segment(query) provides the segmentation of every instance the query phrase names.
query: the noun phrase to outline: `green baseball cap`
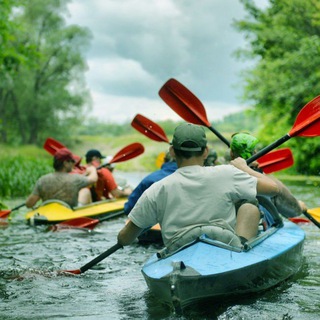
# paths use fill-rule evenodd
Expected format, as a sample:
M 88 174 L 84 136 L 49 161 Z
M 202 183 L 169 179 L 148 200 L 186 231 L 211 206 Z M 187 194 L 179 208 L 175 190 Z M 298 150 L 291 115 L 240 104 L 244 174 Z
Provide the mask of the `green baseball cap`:
M 230 146 L 231 150 L 238 154 L 238 155 L 244 159 L 247 159 L 251 157 L 259 140 L 253 136 L 247 133 L 237 133 L 232 136 L 232 138 Z
M 174 132 L 172 143 L 171 143 L 174 149 L 185 151 L 200 151 L 207 146 L 207 141 L 205 131 L 203 127 L 201 126 L 188 123 L 184 123 L 178 126 L 177 126 Z M 189 143 L 193 146 L 187 146 L 186 143 Z

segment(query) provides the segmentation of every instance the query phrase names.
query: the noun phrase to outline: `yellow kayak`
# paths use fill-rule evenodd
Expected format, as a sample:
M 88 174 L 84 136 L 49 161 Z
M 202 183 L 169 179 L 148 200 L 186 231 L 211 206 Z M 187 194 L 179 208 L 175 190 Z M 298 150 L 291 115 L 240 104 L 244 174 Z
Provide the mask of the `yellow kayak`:
M 62 201 L 56 200 L 45 201 L 45 202 L 35 209 L 27 213 L 25 217 L 28 224 L 32 225 L 49 224 L 54 224 L 65 221 L 78 218 L 87 217 L 94 219 L 105 220 L 124 214 L 124 205 L 127 200 L 126 197 L 122 199 L 112 200 L 106 200 L 93 203 L 85 206 L 77 207 L 73 209 L 67 204 Z

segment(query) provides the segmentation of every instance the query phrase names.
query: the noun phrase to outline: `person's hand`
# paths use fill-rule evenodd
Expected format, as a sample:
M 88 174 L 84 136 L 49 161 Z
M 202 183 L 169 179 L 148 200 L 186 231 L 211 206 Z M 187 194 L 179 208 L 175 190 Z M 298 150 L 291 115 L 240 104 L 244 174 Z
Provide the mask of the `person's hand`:
M 248 167 L 249 168 L 246 162 L 243 158 L 239 157 L 235 159 L 230 161 L 230 164 L 239 169 L 243 171 L 247 171 Z
M 259 163 L 256 161 L 253 162 L 248 166 L 254 170 L 257 170 L 259 167 Z
M 298 202 L 302 211 L 302 212 L 306 212 L 308 208 L 307 208 L 306 204 L 302 201 L 298 200 Z

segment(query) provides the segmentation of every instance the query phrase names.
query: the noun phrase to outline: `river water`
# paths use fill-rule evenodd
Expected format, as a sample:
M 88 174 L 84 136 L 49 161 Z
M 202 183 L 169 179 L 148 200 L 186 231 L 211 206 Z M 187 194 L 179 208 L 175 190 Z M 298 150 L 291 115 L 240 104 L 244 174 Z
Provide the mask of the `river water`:
M 116 243 L 116 235 L 125 223 L 125 217 L 119 217 L 102 223 L 92 232 L 73 230 L 58 232 L 47 231 L 43 226 L 34 228 L 26 225 L 24 221 L 25 208 L 17 212 L 13 212 L 10 224 L 0 229 L 1 260 L 0 273 L 0 319 L 95 319 L 173 319 L 308 319 L 320 319 L 320 230 L 312 224 L 300 226 L 307 232 L 304 250 L 304 260 L 301 270 L 293 277 L 271 290 L 255 295 L 215 305 L 209 302 L 186 310 L 183 315 L 178 315 L 155 299 L 149 292 L 141 272 L 141 267 L 148 257 L 160 248 L 156 245 L 142 245 L 137 243 L 116 252 L 107 258 L 94 268 L 79 276 L 60 276 L 55 271 L 79 268 Z M 319 185 L 291 183 L 287 184 L 296 197 L 306 202 L 309 208 L 319 207 Z M 143 175 L 132 175 L 125 176 L 131 184 L 135 185 Z M 12 207 L 24 202 L 24 198 L 5 202 Z

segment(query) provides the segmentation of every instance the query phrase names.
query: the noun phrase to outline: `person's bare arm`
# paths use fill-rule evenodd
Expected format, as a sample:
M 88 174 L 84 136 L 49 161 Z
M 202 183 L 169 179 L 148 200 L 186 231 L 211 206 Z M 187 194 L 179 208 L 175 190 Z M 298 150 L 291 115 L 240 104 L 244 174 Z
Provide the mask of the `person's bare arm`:
M 116 198 L 127 197 L 132 193 L 132 189 L 129 187 L 122 190 L 121 191 L 118 187 L 114 189 L 109 192 L 113 195 L 112 196 Z
M 269 177 L 254 170 L 249 167 L 244 159 L 239 157 L 231 161 L 230 163 L 237 168 L 247 173 L 252 176 L 253 176 L 257 178 L 257 192 L 259 195 L 274 196 L 275 196 L 279 194 L 279 186 L 271 179 Z
M 41 198 L 37 195 L 32 194 L 27 198 L 26 203 L 26 207 L 28 208 L 32 208 L 40 199 Z
M 87 178 L 88 178 L 90 183 L 88 184 L 92 184 L 94 183 L 98 180 L 98 176 L 96 168 L 93 166 L 88 166 L 86 169 L 86 170 L 85 174 Z
M 279 211 L 288 217 L 294 217 L 298 215 L 302 214 L 302 212 L 307 210 L 307 207 L 304 202 L 297 200 L 290 191 L 282 182 L 275 178 L 271 176 L 270 177 L 278 186 L 280 191 L 278 195 L 274 196 L 273 199 L 274 203 Z
M 123 229 L 119 232 L 118 237 L 118 243 L 123 246 L 130 245 L 139 235 L 142 231 L 144 229 L 142 229 L 137 226 L 130 220 L 129 221 Z

